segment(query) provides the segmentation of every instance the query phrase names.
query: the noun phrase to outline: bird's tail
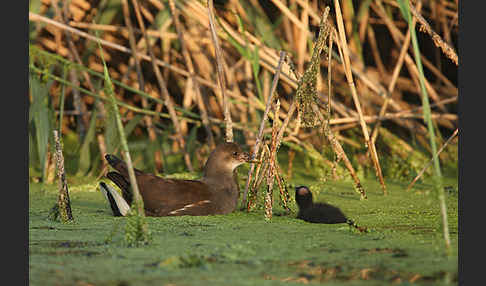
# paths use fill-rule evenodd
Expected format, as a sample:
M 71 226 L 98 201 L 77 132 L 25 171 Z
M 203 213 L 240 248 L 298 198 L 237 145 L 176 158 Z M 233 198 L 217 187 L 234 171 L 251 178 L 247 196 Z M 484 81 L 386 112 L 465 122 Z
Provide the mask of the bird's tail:
M 130 205 L 132 204 L 133 196 L 131 192 L 130 184 L 120 173 L 116 172 L 108 172 L 105 176 L 109 179 L 119 187 L 122 192 L 122 195 L 125 201 Z
M 125 216 L 128 212 L 130 208 L 129 204 L 125 201 L 123 197 L 115 190 L 108 185 L 103 182 L 100 182 L 99 186 L 101 191 L 110 204 L 110 206 L 112 210 L 114 216 Z
M 106 161 L 110 164 L 109 165 L 122 174 L 122 176 L 127 177 L 128 177 L 128 170 L 125 162 L 120 159 L 114 155 L 110 154 L 106 154 L 105 157 Z
M 105 158 L 111 167 L 112 167 L 116 170 L 124 177 L 128 180 L 129 177 L 127 164 L 124 161 L 112 154 L 107 154 L 106 153 Z M 134 167 L 134 171 L 136 176 L 144 174 L 143 173 L 143 172 L 135 168 Z
M 347 219 L 346 223 L 352 227 L 356 229 L 360 232 L 368 232 L 368 229 L 366 227 L 360 226 L 354 221 L 350 219 Z

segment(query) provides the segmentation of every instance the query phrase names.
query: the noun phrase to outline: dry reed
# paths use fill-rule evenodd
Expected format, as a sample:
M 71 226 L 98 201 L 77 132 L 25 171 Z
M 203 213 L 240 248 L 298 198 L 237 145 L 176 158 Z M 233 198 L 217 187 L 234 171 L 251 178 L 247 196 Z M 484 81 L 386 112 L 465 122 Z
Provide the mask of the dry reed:
M 98 56 L 88 49 L 96 39 L 90 31 L 103 30 L 102 45 L 118 97 L 115 102 L 128 119 L 140 113 L 153 121 L 144 120 L 136 127 L 149 133 L 167 122 L 175 128 L 170 152 L 184 152 L 188 134 L 186 128 L 203 126 L 210 147 L 219 140 L 238 140 L 252 146 L 256 157 L 266 161 L 272 156 L 257 149 L 272 148 L 272 142 L 263 142 L 264 137 L 276 133 L 275 150 L 283 143 L 292 142 L 305 149 L 322 151 L 326 142 L 322 137 L 329 141 L 338 161 L 344 163 L 357 186 L 361 185 L 353 168 L 354 154 L 344 154 L 345 147 L 359 154 L 365 145 L 372 163 L 363 167 L 375 169 L 384 192 L 386 191 L 380 163 L 387 151 L 377 147 L 390 144 L 381 129 L 396 134 L 395 139 L 408 142 L 413 138 L 424 151 L 431 153 L 431 144 L 427 139 L 427 127 L 421 119 L 423 109 L 419 101 L 422 92 L 419 87 L 420 73 L 411 53 L 410 34 L 399 15 L 396 1 L 371 1 L 368 7 L 359 7 L 362 14 L 342 13 L 339 5 L 349 5 L 335 0 L 335 14 L 330 14 L 329 23 L 338 27 L 330 33 L 328 58 L 317 65 L 316 91 L 317 99 L 310 109 L 327 127 L 316 130 L 302 127 L 306 120 L 294 98 L 304 66 L 313 58 L 307 43 L 314 39 L 314 27 L 318 26 L 324 9 L 318 1 L 295 0 L 293 8 L 280 0 L 269 1 L 276 7 L 273 12 L 263 9 L 257 0 L 250 3 L 269 16 L 280 16 L 283 22 L 269 30 L 279 41 L 279 45 L 272 44 L 258 29 L 240 1 L 230 1 L 224 9 L 215 8 L 211 0 L 206 3 L 192 0 L 170 1 L 168 7 L 156 0 L 125 2 L 119 9 L 133 8 L 136 14 L 94 23 L 90 9 L 101 8 L 92 3 L 89 9 L 72 10 L 61 1 L 63 14 L 53 1 L 44 3 L 39 13 L 29 12 L 29 21 L 37 25 L 35 39 L 31 39 L 32 44 L 70 60 L 60 64 L 69 64 L 70 82 L 62 77 L 57 70 L 48 71 L 38 63 L 30 65 L 31 71 L 51 78 L 64 87 L 67 103 L 77 109 L 63 112 L 66 122 L 79 117 L 76 128 L 88 126 L 94 101 L 98 106 L 108 99 L 96 90 L 95 84 L 102 69 Z M 457 39 L 458 6 L 448 1 L 434 3 L 442 11 L 436 14 L 432 3 L 419 1 L 410 10 L 429 37 L 432 51 L 422 51 L 419 56 L 428 75 L 425 79 L 425 88 L 431 99 L 431 120 L 446 135 L 457 129 L 457 80 L 454 75 L 457 62 L 453 46 Z M 250 166 L 253 173 L 247 179 L 243 200 L 247 200 L 269 172 L 270 165 Z M 279 95 L 280 111 L 277 116 L 266 110 L 271 96 L 270 76 L 279 77 L 275 87 Z M 289 150 L 289 177 L 301 153 L 286 143 Z M 292 60 L 279 66 L 281 50 L 292 56 L 296 63 L 295 74 L 291 68 Z M 98 148 L 103 150 L 104 134 L 97 134 Z M 171 14 L 162 21 L 156 17 L 168 8 Z M 261 127 L 268 117 L 279 126 Z M 258 97 L 258 84 L 264 92 L 263 100 Z M 254 53 L 254 58 L 244 57 L 244 50 Z M 318 160 L 333 165 L 321 154 Z M 232 14 L 232 9 L 240 14 L 241 22 Z M 129 27 L 134 18 L 140 27 Z M 73 125 L 63 124 L 63 133 Z M 184 159 L 188 170 L 190 164 L 187 155 Z M 399 151 L 389 145 L 392 154 Z M 152 69 L 143 66 L 148 60 Z M 382 41 L 383 37 L 392 38 L 389 42 Z M 53 91 L 53 98 L 61 96 Z M 235 133 L 230 135 L 230 124 Z M 414 152 L 425 153 L 415 148 Z

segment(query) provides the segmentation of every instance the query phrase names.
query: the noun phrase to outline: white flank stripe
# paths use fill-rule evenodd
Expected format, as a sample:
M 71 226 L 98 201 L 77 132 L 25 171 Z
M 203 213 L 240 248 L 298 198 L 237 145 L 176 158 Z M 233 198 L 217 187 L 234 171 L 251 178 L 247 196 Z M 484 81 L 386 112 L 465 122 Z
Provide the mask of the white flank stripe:
M 169 214 L 176 214 L 180 212 L 184 211 L 192 207 L 193 207 L 207 203 L 209 203 L 212 201 L 208 200 L 204 200 L 191 204 L 187 205 L 182 208 L 169 212 Z

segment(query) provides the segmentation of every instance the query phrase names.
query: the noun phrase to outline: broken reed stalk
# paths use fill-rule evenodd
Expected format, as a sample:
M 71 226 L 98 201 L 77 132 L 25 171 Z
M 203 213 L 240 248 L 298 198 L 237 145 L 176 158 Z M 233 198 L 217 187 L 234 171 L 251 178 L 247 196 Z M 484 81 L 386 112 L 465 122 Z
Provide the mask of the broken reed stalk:
M 208 0 L 207 3 L 208 9 L 209 23 L 213 45 L 215 50 L 215 55 L 217 63 L 217 68 L 218 80 L 220 87 L 221 92 L 223 99 L 223 107 L 225 126 L 225 142 L 233 142 L 233 131 L 231 115 L 228 100 L 226 93 L 226 80 L 224 72 L 224 60 L 222 52 L 219 44 L 218 39 L 216 32 L 216 28 L 214 22 L 214 9 L 213 0 Z
M 352 75 L 350 59 L 344 27 L 339 0 L 334 0 L 335 7 L 336 13 L 336 20 L 338 28 L 341 43 L 341 47 L 343 56 L 343 64 L 347 81 L 350 88 L 353 100 L 360 119 L 360 124 L 364 137 L 366 146 L 369 150 L 371 157 L 377 176 L 379 179 L 384 195 L 386 195 L 387 191 L 377 153 L 375 145 L 371 142 L 366 123 L 363 118 L 363 114 L 361 109 L 361 105 L 359 101 L 357 92 L 356 87 L 353 80 L 353 75 Z
M 457 65 L 458 65 L 458 58 L 457 54 L 451 46 L 446 42 L 432 29 L 428 23 L 417 10 L 414 6 L 410 6 L 410 10 L 414 16 L 418 21 L 421 25 L 420 29 L 421 31 L 425 30 L 431 37 L 435 45 L 440 48 L 445 55 L 453 62 Z
M 147 224 L 145 219 L 144 204 L 143 200 L 140 194 L 138 184 L 137 184 L 134 170 L 123 125 L 120 116 L 115 97 L 113 86 L 103 54 L 103 51 L 99 42 L 97 43 L 100 50 L 100 55 L 103 63 L 105 79 L 105 91 L 110 97 L 111 101 L 110 101 L 112 110 L 114 115 L 119 136 L 122 154 L 124 160 L 127 166 L 130 184 L 133 195 L 133 202 L 129 212 L 129 219 L 127 220 L 125 237 L 128 244 L 133 245 L 144 244 L 148 243 L 150 239 L 150 235 Z
M 173 22 L 176 29 L 178 38 L 181 45 L 181 49 L 183 57 L 190 75 L 189 79 L 192 83 L 194 87 L 196 96 L 197 97 L 195 101 L 197 102 L 199 109 L 201 113 L 202 122 L 206 130 L 207 135 L 207 139 L 209 144 L 210 149 L 214 149 L 216 145 L 211 129 L 211 126 L 206 106 L 202 96 L 198 80 L 196 79 L 196 75 L 193 63 L 184 39 L 182 32 L 182 28 L 179 19 L 179 13 L 174 4 L 174 0 L 169 0 L 169 7 L 171 11 Z
M 183 154 L 184 159 L 186 166 L 190 172 L 194 171 L 188 152 L 185 152 L 185 144 L 184 139 L 182 135 L 180 124 L 172 100 L 168 91 L 167 86 L 161 74 L 159 67 L 156 63 L 156 59 L 148 37 L 146 31 L 145 25 L 141 14 L 139 5 L 137 0 L 132 0 L 132 2 L 135 12 L 138 23 L 144 37 L 151 60 L 152 66 L 164 100 L 164 103 L 168 110 L 176 133 L 176 138 L 179 146 Z
M 408 192 L 413 186 L 422 176 L 428 167 L 433 163 L 434 159 L 433 157 L 431 160 L 427 162 L 423 168 L 412 181 L 408 186 L 406 190 Z M 446 141 L 441 147 L 435 155 L 435 157 L 438 157 L 440 154 L 451 141 L 456 137 L 458 133 L 458 129 L 456 129 L 453 133 Z
M 268 118 L 268 114 L 273 102 L 274 95 L 279 79 L 282 65 L 286 57 L 286 51 L 280 51 L 280 56 L 274 76 L 267 100 L 265 110 L 262 119 L 260 123 L 259 130 L 255 143 L 253 150 L 252 157 L 257 156 L 262 142 L 265 124 Z M 253 172 L 255 167 L 255 163 L 251 163 L 247 178 L 245 189 L 243 194 L 243 198 L 242 202 L 243 206 L 247 204 L 247 198 L 248 190 Z M 249 204 L 246 208 L 249 209 Z M 276 120 L 276 118 L 273 119 Z
M 57 129 L 52 132 L 54 133 L 55 149 L 56 149 L 55 156 L 57 168 L 57 172 L 59 180 L 59 186 L 58 207 L 59 215 L 63 223 L 69 222 L 74 220 L 72 213 L 69 195 L 65 172 L 64 167 L 64 159 L 61 144 Z

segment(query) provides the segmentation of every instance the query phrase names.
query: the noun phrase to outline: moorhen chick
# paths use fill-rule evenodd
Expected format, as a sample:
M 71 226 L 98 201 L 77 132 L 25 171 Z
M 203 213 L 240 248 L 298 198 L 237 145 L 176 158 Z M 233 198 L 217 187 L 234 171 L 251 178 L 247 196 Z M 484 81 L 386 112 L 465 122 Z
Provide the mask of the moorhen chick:
M 312 223 L 322 223 L 329 224 L 346 223 L 353 227 L 357 228 L 360 231 L 366 231 L 366 229 L 358 226 L 355 222 L 350 219 L 348 219 L 340 209 L 336 207 L 326 203 L 313 203 L 313 199 L 312 194 L 308 187 L 304 186 L 299 186 L 295 188 L 295 199 L 299 209 L 297 216 L 297 218 Z
M 195 216 L 225 214 L 233 212 L 236 208 L 239 195 L 239 187 L 233 172 L 238 166 L 251 160 L 249 153 L 243 151 L 239 145 L 227 142 L 219 145 L 212 151 L 203 169 L 203 175 L 201 179 L 197 180 L 167 179 L 135 169 L 136 180 L 144 203 L 145 215 L 150 216 L 172 216 L 191 215 Z M 107 161 L 116 171 L 108 172 L 106 176 L 122 190 L 122 196 L 107 184 L 100 182 L 100 188 L 108 200 L 115 216 L 124 216 L 128 211 L 132 202 L 132 196 L 126 163 L 113 155 L 107 153 L 105 157 Z

